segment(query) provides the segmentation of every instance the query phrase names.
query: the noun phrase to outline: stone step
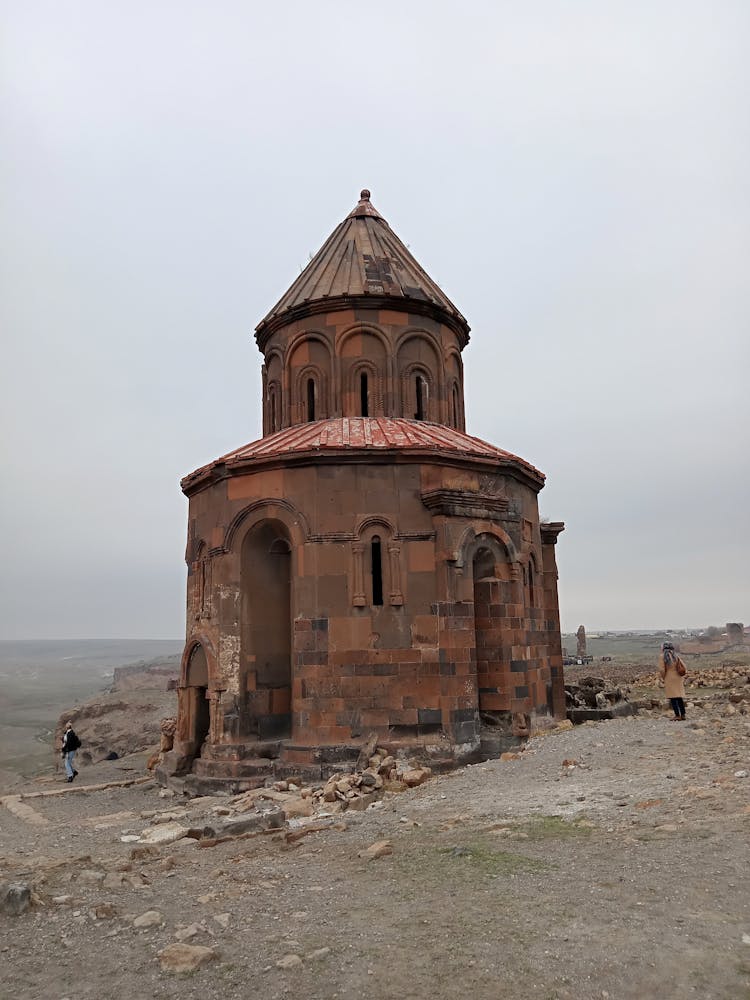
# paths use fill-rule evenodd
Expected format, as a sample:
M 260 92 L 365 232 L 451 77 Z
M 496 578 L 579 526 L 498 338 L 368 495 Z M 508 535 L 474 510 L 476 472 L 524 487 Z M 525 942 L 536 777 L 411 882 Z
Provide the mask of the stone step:
M 274 774 L 274 761 L 264 757 L 250 757 L 239 760 L 224 760 L 197 758 L 194 762 L 192 770 L 194 774 L 204 778 L 218 777 L 243 778 L 266 777 Z
M 182 779 L 182 790 L 189 795 L 209 795 L 218 794 L 235 795 L 261 787 L 265 784 L 265 777 L 260 776 L 241 778 L 213 777 L 205 777 L 192 773 Z M 167 779 L 171 782 L 175 779 Z

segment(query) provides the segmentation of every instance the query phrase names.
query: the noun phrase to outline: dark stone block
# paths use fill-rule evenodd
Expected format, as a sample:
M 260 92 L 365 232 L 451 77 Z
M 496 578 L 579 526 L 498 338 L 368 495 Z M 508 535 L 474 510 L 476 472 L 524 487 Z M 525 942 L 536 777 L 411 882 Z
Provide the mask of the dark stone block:
M 442 711 L 439 709 L 431 709 L 425 708 L 423 709 L 418 709 L 418 722 L 420 726 L 429 725 L 442 725 Z
M 266 715 L 258 718 L 258 734 L 261 739 L 265 739 L 288 736 L 291 731 L 291 712 L 286 714 Z
M 328 631 L 328 618 L 320 618 L 318 619 L 312 619 L 312 629 L 315 631 Z
M 398 674 L 398 664 L 375 664 L 372 668 L 372 672 L 374 676 L 392 676 Z
M 459 723 L 468 722 L 466 721 L 476 722 L 477 714 L 477 710 L 474 708 L 466 708 L 464 709 L 455 709 L 451 711 L 450 716 L 451 722 L 454 726 Z
M 524 660 L 511 660 L 511 672 L 523 672 L 527 669 L 528 665 L 528 661 Z
M 453 738 L 456 743 L 469 743 L 475 741 L 478 737 L 479 728 L 477 722 L 473 721 L 454 724 L 452 727 L 452 734 Z
M 514 697 L 520 699 L 529 697 L 529 688 L 527 685 L 515 686 L 515 693 Z
M 439 668 L 441 676 L 454 676 L 456 673 L 456 663 L 440 663 Z

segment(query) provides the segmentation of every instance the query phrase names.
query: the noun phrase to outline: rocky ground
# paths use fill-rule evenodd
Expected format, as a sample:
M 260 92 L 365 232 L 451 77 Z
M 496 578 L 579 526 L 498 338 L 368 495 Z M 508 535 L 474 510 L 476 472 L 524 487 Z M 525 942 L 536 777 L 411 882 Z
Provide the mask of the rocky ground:
M 750 714 L 750 686 L 734 675 L 729 683 L 700 689 L 685 724 L 672 723 L 660 707 L 629 718 L 564 728 L 533 738 L 517 757 L 470 766 L 405 790 L 390 772 L 379 789 L 354 796 L 359 806 L 342 807 L 349 796 L 271 787 L 268 797 L 182 799 L 143 778 L 144 754 L 85 768 L 71 786 L 47 778 L 5 798 L 0 809 L 0 881 L 29 887 L 32 905 L 11 917 L 13 895 L 6 896 L 0 952 L 0 995 L 18 998 L 271 998 L 506 998 L 666 998 L 691 996 L 713 1000 L 750 998 Z M 245 817 L 245 833 L 223 840 L 228 830 Z M 138 781 L 128 786 L 95 788 L 110 781 Z

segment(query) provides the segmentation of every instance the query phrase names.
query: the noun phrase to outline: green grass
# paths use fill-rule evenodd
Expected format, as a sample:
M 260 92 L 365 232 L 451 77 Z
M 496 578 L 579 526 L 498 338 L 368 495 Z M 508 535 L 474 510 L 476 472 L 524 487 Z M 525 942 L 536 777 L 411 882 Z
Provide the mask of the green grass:
M 549 815 L 542 815 L 528 819 L 522 823 L 508 824 L 509 828 L 517 833 L 523 833 L 532 841 L 539 841 L 551 839 L 558 839 L 587 836 L 591 834 L 593 828 L 585 824 L 585 819 L 567 820 L 559 816 Z
M 478 873 L 485 875 L 505 876 L 525 872 L 539 872 L 550 867 L 548 863 L 524 855 L 502 850 L 496 850 L 482 842 L 475 841 L 467 845 L 461 845 L 451 848 L 441 848 L 439 852 L 448 863 L 460 866 L 468 866 Z

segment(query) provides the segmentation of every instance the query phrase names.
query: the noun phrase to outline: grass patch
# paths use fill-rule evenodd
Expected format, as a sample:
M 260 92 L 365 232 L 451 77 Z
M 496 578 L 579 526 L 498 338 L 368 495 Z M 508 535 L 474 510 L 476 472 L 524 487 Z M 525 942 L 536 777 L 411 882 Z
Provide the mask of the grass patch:
M 455 865 L 465 865 L 484 875 L 506 876 L 524 872 L 539 872 L 550 867 L 546 862 L 513 852 L 493 849 L 484 843 L 476 841 L 470 844 L 440 849 L 439 853 L 446 862 Z
M 529 840 L 536 841 L 590 836 L 594 828 L 584 819 L 567 820 L 558 816 L 547 816 L 543 815 L 531 818 L 521 823 L 507 824 L 514 833 L 525 835 Z
M 471 837 L 451 845 L 426 844 L 412 847 L 407 853 L 394 855 L 394 864 L 403 874 L 413 878 L 445 884 L 457 877 L 464 883 L 468 875 L 480 879 L 488 877 L 508 877 L 523 873 L 538 873 L 554 867 L 549 862 L 518 853 L 502 849 L 495 841 Z

